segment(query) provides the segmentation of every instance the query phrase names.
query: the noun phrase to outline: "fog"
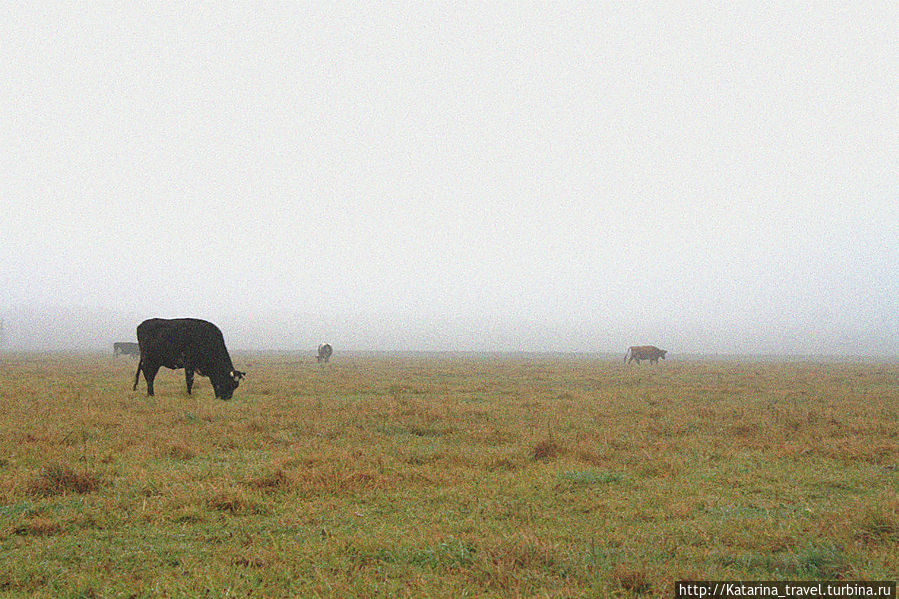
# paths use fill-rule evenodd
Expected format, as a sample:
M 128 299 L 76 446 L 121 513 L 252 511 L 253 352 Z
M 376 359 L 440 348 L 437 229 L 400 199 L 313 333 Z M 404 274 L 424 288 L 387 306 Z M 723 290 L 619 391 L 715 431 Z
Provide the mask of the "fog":
M 862 2 L 717 6 L 700 3 L 484 3 L 331 3 L 110 5 L 41 3 L 9 7 L 0 25 L 4 48 L 0 92 L 0 310 L 6 351 L 108 349 L 113 340 L 133 340 L 135 327 L 143 318 L 192 316 L 218 323 L 230 348 L 305 350 L 327 340 L 340 350 L 623 351 L 629 345 L 651 343 L 677 353 L 899 355 L 899 64 L 896 4 Z

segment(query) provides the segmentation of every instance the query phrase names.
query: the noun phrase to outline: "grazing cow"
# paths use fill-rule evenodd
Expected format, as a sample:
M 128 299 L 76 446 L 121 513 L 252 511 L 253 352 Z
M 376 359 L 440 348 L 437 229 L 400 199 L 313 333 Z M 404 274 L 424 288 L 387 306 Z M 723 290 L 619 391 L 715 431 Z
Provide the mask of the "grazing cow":
M 667 350 L 662 350 L 654 346 L 630 346 L 625 355 L 624 359 L 626 363 L 636 360 L 638 364 L 644 359 L 648 359 L 652 365 L 659 362 L 659 358 L 664 359 L 666 358 Z
M 327 343 L 319 344 L 316 359 L 319 364 L 327 363 L 333 352 L 331 345 Z
M 123 355 L 138 356 L 140 355 L 139 344 L 130 342 L 113 342 L 113 350 L 114 356 Z
M 149 397 L 154 395 L 153 382 L 160 367 L 164 366 L 170 369 L 185 369 L 187 392 L 191 394 L 194 372 L 209 377 L 215 392 L 215 397 L 225 400 L 230 399 L 245 373 L 235 369 L 224 343 L 223 335 L 217 326 L 207 321 L 195 319 L 157 319 L 144 320 L 137 328 L 137 335 L 140 352 L 140 360 L 136 374 L 133 389 L 137 387 L 140 375 L 143 370 Z

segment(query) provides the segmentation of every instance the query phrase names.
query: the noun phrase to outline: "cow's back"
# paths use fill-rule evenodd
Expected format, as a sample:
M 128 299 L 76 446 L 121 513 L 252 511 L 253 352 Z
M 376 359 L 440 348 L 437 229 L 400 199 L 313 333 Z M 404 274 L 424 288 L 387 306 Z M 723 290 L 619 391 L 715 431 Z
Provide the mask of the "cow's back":
M 212 343 L 220 343 L 224 345 L 223 335 L 217 326 L 205 320 L 188 318 L 176 319 L 165 319 L 155 318 L 146 320 L 137 327 L 138 343 L 143 339 L 147 340 L 180 338 L 189 339 L 205 339 Z
M 167 319 L 153 318 L 143 322 L 136 328 L 141 354 L 157 357 L 163 361 L 179 361 L 185 357 L 193 361 L 205 362 L 225 358 L 230 368 L 230 358 L 225 347 L 223 335 L 217 326 L 205 320 L 187 318 L 179 319 Z

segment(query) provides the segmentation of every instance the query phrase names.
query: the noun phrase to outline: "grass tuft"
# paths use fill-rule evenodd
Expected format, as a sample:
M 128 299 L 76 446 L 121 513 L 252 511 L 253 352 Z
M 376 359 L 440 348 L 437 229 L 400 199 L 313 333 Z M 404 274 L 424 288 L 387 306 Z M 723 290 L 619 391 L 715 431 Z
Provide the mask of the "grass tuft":
M 652 576 L 645 570 L 639 567 L 624 565 L 618 565 L 612 573 L 612 578 L 619 584 L 621 588 L 638 595 L 648 594 L 652 589 Z
M 33 494 L 41 496 L 49 496 L 70 493 L 84 494 L 96 491 L 100 486 L 100 480 L 98 476 L 92 473 L 77 471 L 67 465 L 56 463 L 51 463 L 44 467 L 40 471 L 29 483 L 29 491 Z
M 895 512 L 890 512 L 885 509 L 871 507 L 855 519 L 854 526 L 856 539 L 864 543 L 888 543 L 895 540 L 899 533 L 899 521 Z
M 206 504 L 209 508 L 234 515 L 263 514 L 266 510 L 243 491 L 239 489 L 229 489 L 216 492 L 207 498 Z
M 815 545 L 799 551 L 796 555 L 798 562 L 798 571 L 815 578 L 833 580 L 841 580 L 850 571 L 851 567 L 844 553 L 840 548 L 833 545 Z
M 252 479 L 249 484 L 254 487 L 265 490 L 273 490 L 285 488 L 291 486 L 292 482 L 291 478 L 280 468 L 274 472 Z
M 565 448 L 557 442 L 551 439 L 539 442 L 532 451 L 532 458 L 535 460 L 547 460 L 556 458 L 565 453 Z
M 250 568 L 265 568 L 269 566 L 269 564 L 267 560 L 257 557 L 238 556 L 230 560 L 231 565 L 232 565 Z
M 44 517 L 38 516 L 29 519 L 24 523 L 14 528 L 14 532 L 19 535 L 28 536 L 48 536 L 57 534 L 61 531 L 61 527 L 58 522 Z
M 163 454 L 167 457 L 178 460 L 191 460 L 198 454 L 191 447 L 179 442 L 171 443 Z

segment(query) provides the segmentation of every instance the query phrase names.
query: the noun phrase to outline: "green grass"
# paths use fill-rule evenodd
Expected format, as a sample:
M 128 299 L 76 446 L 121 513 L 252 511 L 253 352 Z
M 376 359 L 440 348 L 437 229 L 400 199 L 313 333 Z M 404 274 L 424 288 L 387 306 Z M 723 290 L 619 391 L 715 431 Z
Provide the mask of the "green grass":
M 0 374 L 0 597 L 380 596 L 617 596 L 669 597 L 677 579 L 896 579 L 899 563 L 899 364 L 668 361 L 654 368 L 586 358 L 466 358 L 414 359 L 338 356 L 323 370 L 307 357 L 236 355 L 237 366 L 249 373 L 231 402 L 215 400 L 207 378 L 199 378 L 193 396 L 185 395 L 182 372 L 161 371 L 154 399 L 130 390 L 135 362 L 109 356 L 4 355 Z

